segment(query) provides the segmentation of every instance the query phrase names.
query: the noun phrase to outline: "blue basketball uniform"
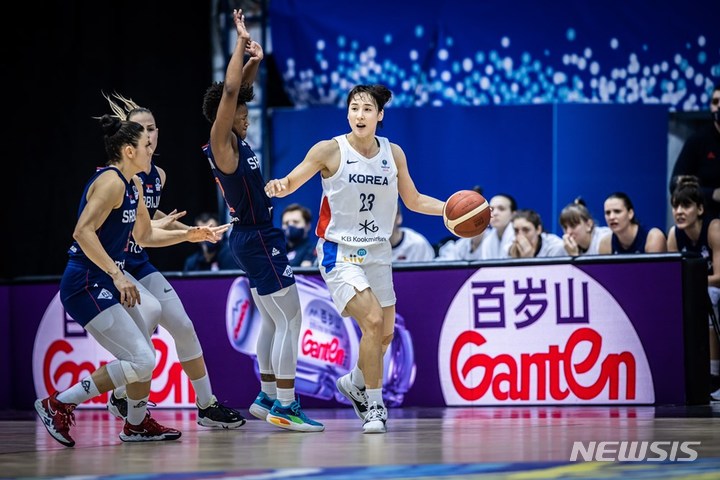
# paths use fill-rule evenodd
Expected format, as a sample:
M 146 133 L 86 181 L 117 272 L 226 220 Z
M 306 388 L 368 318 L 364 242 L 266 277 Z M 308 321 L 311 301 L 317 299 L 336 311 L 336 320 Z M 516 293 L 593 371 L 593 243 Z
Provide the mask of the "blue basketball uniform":
M 694 252 L 700 254 L 706 262 L 708 276 L 713 275 L 714 270 L 713 263 L 713 252 L 708 241 L 708 232 L 710 223 L 713 218 L 703 218 L 700 235 L 696 243 L 693 243 L 684 230 L 678 229 L 676 225 L 675 229 L 674 229 L 677 247 L 679 252 Z
M 273 226 L 272 205 L 264 190 L 265 182 L 259 167 L 259 161 L 250 147 L 244 140 L 238 139 L 240 154 L 237 170 L 229 175 L 218 170 L 209 143 L 202 148 L 209 161 L 211 169 L 231 215 L 233 225 L 229 240 L 234 259 L 247 274 L 251 288 L 257 288 L 258 294 L 263 295 L 274 293 L 295 283 L 294 275 L 287 258 L 285 236 L 281 229 Z
M 120 294 L 109 275 L 88 259 L 76 241 L 69 249 L 69 260 L 60 282 L 60 297 L 65 310 L 73 319 L 84 327 L 102 311 L 120 302 Z M 96 233 L 104 249 L 120 269 L 124 269 L 127 246 L 136 218 L 139 193 L 133 181 L 127 182 L 120 171 L 115 167 L 107 167 L 98 170 L 87 183 L 83 193 L 78 211 L 78 218 L 87 204 L 86 198 L 89 188 L 98 176 L 109 170 L 114 171 L 125 184 L 125 193 L 122 205 L 118 208 L 112 210 Z
M 638 230 L 635 238 L 632 244 L 627 248 L 623 248 L 614 232 L 611 238 L 611 248 L 612 254 L 628 254 L 645 253 L 645 247 L 649 231 L 641 225 L 638 225 Z
M 129 240 L 127 254 L 125 264 L 125 270 L 138 280 L 143 278 L 150 274 L 158 271 L 155 266 L 151 263 L 147 252 L 143 247 L 136 243 L 131 235 Z M 153 162 L 149 175 L 142 171 L 138 175 L 142 182 L 143 188 L 144 201 L 149 213 L 150 218 L 153 218 L 158 208 L 162 191 L 162 182 L 158 171 Z

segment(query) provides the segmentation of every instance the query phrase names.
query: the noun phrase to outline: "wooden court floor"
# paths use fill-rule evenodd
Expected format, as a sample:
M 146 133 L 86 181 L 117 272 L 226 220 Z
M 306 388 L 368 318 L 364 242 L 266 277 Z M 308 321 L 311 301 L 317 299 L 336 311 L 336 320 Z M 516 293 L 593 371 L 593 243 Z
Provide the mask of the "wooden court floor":
M 195 410 L 151 410 L 160 423 L 180 429 L 184 435 L 178 441 L 125 444 L 117 438 L 122 424 L 103 410 L 76 410 L 76 424 L 71 431 L 77 445 L 67 449 L 51 438 L 32 411 L 0 415 L 0 478 L 111 478 L 115 479 L 226 478 L 282 479 L 319 478 L 327 479 L 452 478 L 720 478 L 720 405 L 687 407 L 545 407 L 408 408 L 391 410 L 387 435 L 364 435 L 352 409 L 307 410 L 310 416 L 326 423 L 324 433 L 298 433 L 285 431 L 249 416 L 247 424 L 236 430 L 213 430 L 197 425 Z M 661 441 L 669 458 L 673 443 L 695 442 L 691 448 L 697 453 L 696 461 L 645 461 L 641 462 L 569 461 L 574 442 Z

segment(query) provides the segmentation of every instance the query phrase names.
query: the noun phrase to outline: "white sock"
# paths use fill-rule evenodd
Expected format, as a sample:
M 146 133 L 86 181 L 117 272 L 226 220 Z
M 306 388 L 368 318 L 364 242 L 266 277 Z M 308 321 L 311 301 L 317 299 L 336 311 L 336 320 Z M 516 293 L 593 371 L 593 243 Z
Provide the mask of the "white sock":
M 149 399 L 149 395 L 141 399 L 132 399 L 128 396 L 127 400 L 128 402 L 128 409 L 127 422 L 133 425 L 140 425 L 143 421 L 146 415 L 147 409 L 147 403 Z
M 69 403 L 78 405 L 100 394 L 100 393 L 96 385 L 91 376 L 89 376 L 62 392 L 57 396 L 58 400 L 64 403 Z
M 375 389 L 371 389 L 367 388 L 366 391 L 368 397 L 368 401 L 371 405 L 374 402 L 376 402 L 378 406 L 384 406 L 382 394 L 382 388 Z
M 718 376 L 720 375 L 720 360 L 714 359 L 710 361 L 710 369 L 711 375 Z
M 283 406 L 288 406 L 295 401 L 295 388 L 284 389 L 286 388 L 277 388 L 277 398 Z
M 197 405 L 201 408 L 207 408 L 210 404 L 212 400 L 212 390 L 208 374 L 206 373 L 204 376 L 196 380 L 191 380 L 191 384 L 192 384 L 196 394 L 196 401 Z
M 361 369 L 356 364 L 351 372 L 350 378 L 352 382 L 356 387 L 361 389 L 365 388 L 365 382 L 363 373 Z
M 261 391 L 265 393 L 269 398 L 273 400 L 277 398 L 277 384 L 275 381 L 271 382 L 266 382 L 261 380 Z

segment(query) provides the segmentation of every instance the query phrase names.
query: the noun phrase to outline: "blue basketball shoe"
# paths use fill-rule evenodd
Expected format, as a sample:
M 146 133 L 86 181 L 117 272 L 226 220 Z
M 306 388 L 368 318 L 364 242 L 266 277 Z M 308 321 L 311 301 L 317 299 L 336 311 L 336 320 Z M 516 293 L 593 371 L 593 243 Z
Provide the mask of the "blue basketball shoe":
M 253 403 L 250 407 L 249 410 L 250 413 L 257 418 L 262 420 L 266 420 L 268 414 L 273 406 L 274 400 L 269 397 L 264 391 L 260 391 Z
M 266 421 L 278 427 L 290 430 L 304 432 L 319 432 L 324 430 L 324 425 L 307 417 L 301 408 L 299 401 L 296 400 L 288 406 L 284 406 L 276 399 L 266 418 Z

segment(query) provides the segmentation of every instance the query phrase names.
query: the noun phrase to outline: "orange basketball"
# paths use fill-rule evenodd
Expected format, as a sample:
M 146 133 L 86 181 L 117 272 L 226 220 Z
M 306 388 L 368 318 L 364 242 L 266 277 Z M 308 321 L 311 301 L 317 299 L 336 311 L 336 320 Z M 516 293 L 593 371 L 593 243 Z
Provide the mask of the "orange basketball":
M 445 226 L 455 235 L 459 237 L 470 238 L 481 234 L 487 227 L 489 223 L 491 214 L 491 210 L 487 201 L 482 195 L 472 190 L 461 190 L 450 196 L 446 202 L 443 211 L 443 218 Z

